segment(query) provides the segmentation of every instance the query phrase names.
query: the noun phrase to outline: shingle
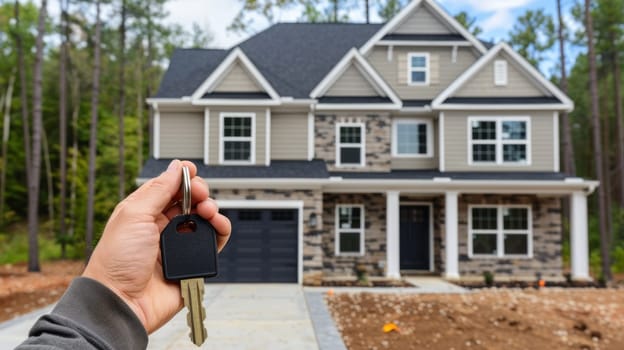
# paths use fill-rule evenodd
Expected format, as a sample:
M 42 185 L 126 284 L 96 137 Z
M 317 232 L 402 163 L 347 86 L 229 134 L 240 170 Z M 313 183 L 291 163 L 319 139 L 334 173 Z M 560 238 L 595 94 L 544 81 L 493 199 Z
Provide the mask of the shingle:
M 436 178 L 450 178 L 456 180 L 504 180 L 549 181 L 561 181 L 567 177 L 564 173 L 546 172 L 452 172 L 440 172 L 436 170 L 394 170 L 390 172 L 330 172 L 330 176 L 342 177 L 346 179 L 401 179 L 403 180 L 416 179 L 424 180 Z
M 319 99 L 319 103 L 338 104 L 348 104 L 352 103 L 361 104 L 374 104 L 393 103 L 391 99 L 386 97 L 376 96 L 326 96 Z
M 443 103 L 453 103 L 476 104 L 541 104 L 562 103 L 558 98 L 550 96 L 537 96 L 535 97 L 454 97 L 446 99 Z

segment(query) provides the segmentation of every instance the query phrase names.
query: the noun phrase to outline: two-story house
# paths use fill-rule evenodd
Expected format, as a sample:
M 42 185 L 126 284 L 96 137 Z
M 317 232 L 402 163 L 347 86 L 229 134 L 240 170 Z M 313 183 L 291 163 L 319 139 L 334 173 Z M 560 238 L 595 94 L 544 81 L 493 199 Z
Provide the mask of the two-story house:
M 287 23 L 274 25 L 230 49 L 179 49 L 174 52 L 157 94 L 147 100 L 153 109 L 153 154 L 144 165 L 139 182 L 160 174 L 172 158 L 193 159 L 234 228 L 230 241 L 220 256 L 220 281 L 319 283 L 323 278 L 353 276 L 357 263 L 366 266 L 371 276 L 399 277 L 403 274 L 425 272 L 452 278 L 481 275 L 486 270 L 501 276 L 533 279 L 538 272 L 547 279 L 562 278 L 562 231 L 560 198 L 571 198 L 571 258 L 573 279 L 588 279 L 587 197 L 598 184 L 594 181 L 568 177 L 559 170 L 559 112 L 573 110 L 573 102 L 506 44 L 488 45 L 473 36 L 432 0 L 414 0 L 386 24 L 321 24 Z

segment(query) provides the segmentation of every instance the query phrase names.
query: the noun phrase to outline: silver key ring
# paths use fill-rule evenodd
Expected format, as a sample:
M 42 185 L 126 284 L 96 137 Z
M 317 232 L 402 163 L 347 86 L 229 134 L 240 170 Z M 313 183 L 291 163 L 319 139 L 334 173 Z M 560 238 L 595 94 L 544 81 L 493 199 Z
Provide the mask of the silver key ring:
M 189 169 L 188 167 L 184 166 L 182 169 L 183 176 L 182 183 L 183 198 L 182 205 L 182 215 L 191 215 L 191 183 Z

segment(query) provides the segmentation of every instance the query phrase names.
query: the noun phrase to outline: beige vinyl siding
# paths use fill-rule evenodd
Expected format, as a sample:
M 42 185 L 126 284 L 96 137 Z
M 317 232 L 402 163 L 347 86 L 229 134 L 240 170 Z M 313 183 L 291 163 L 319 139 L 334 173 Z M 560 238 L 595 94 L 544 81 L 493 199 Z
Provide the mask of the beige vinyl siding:
M 433 126 L 432 135 L 429 136 L 433 138 L 433 157 L 425 158 L 413 158 L 391 157 L 391 169 L 396 170 L 432 169 L 437 169 L 439 164 L 438 157 L 439 152 L 438 147 L 438 120 L 434 119 L 432 124 Z M 401 119 L 407 119 L 402 115 L 397 117 Z M 422 117 L 417 115 L 416 119 L 425 119 Z M 390 136 L 394 138 L 394 135 Z
M 265 91 L 252 79 L 251 73 L 244 68 L 241 63 L 237 61 L 214 90 L 216 92 L 261 92 Z
M 507 54 L 499 54 L 486 65 L 469 81 L 456 93 L 452 96 L 459 97 L 532 97 L 549 95 L 537 88 L 538 85 L 529 78 L 529 74 L 525 73 L 518 69 L 517 64 L 510 60 Z M 494 80 L 494 62 L 497 60 L 503 60 L 507 62 L 507 84 L 502 86 L 495 85 Z
M 460 112 L 445 112 L 444 122 L 445 166 L 446 171 L 554 171 L 553 126 L 553 111 L 525 111 L 511 112 L 471 111 L 462 111 Z M 469 150 L 468 136 L 468 116 L 513 117 L 530 117 L 530 135 L 531 165 L 469 165 L 468 160 Z
M 388 47 L 384 46 L 375 46 L 367 58 L 369 62 L 397 94 L 403 99 L 433 99 L 456 79 L 461 74 L 476 61 L 477 57 L 471 48 L 465 47 L 458 48 L 457 53 L 457 59 L 455 63 L 452 62 L 452 47 L 393 47 L 392 60 L 388 61 Z M 430 84 L 425 86 L 409 86 L 407 78 L 407 56 L 409 52 L 430 53 Z M 431 71 L 436 68 L 436 72 Z
M 378 96 L 378 94 L 368 80 L 364 77 L 360 71 L 355 65 L 351 65 L 337 80 L 325 95 L 328 96 Z
M 307 150 L 308 144 L 308 118 L 307 114 L 273 114 L 271 120 L 271 158 L 278 160 L 306 160 L 308 154 Z
M 400 34 L 448 34 L 453 32 L 446 26 L 425 6 L 419 6 L 409 17 L 405 19 L 397 29 L 391 33 Z
M 160 111 L 160 158 L 176 158 L 203 159 L 204 135 L 204 116 L 202 112 L 166 112 Z
M 220 117 L 221 113 L 250 113 L 255 114 L 255 164 L 264 165 L 266 157 L 265 153 L 266 147 L 266 109 L 262 108 L 236 107 L 219 107 L 210 109 L 209 142 L 209 164 L 215 165 L 219 163 L 219 155 L 221 144 L 220 125 Z

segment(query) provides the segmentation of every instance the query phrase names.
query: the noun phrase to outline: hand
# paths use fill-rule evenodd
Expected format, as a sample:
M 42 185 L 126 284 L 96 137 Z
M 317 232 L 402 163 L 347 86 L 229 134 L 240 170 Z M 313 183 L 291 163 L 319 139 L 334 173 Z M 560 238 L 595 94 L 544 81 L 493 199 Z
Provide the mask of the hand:
M 164 281 L 159 244 L 160 234 L 172 217 L 181 213 L 181 207 L 175 204 L 181 197 L 182 166 L 188 166 L 190 171 L 192 200 L 195 212 L 210 222 L 217 231 L 217 243 L 219 252 L 226 243 L 231 233 L 231 222 L 219 212 L 215 201 L 210 198 L 208 187 L 201 177 L 196 177 L 197 169 L 192 162 L 173 160 L 165 172 L 158 177 L 147 182 L 117 205 L 104 230 L 102 237 L 94 251 L 82 276 L 91 278 L 105 285 L 127 303 L 137 316 L 149 334 L 156 330 L 173 317 L 184 306 L 178 283 Z

